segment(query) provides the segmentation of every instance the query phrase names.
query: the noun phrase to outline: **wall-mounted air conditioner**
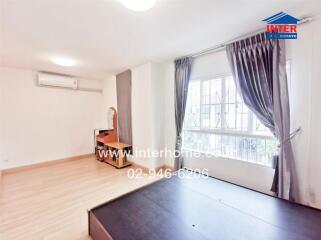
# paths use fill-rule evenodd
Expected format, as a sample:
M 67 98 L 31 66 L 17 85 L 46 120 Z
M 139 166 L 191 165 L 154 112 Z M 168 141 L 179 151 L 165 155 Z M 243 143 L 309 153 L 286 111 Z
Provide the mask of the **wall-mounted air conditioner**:
M 38 76 L 38 84 L 39 86 L 56 87 L 74 89 L 78 89 L 78 80 L 71 77 L 59 75 L 44 73 L 39 73 Z

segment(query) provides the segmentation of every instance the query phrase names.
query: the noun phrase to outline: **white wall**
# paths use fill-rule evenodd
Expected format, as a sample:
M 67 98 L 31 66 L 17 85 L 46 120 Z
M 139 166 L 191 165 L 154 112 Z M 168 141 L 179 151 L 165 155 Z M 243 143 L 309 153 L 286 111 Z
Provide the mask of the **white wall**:
M 164 69 L 162 64 L 151 63 L 151 94 L 152 100 L 151 98 L 152 104 L 152 118 L 153 128 L 152 126 L 153 149 L 158 151 L 163 149 L 165 143 L 164 130 L 166 118 L 165 117 L 163 111 L 165 107 L 164 102 L 164 81 L 163 83 L 164 75 Z M 164 156 L 154 157 L 154 168 L 164 165 Z
M 133 137 L 134 157 L 132 161 L 150 169 L 154 169 L 163 164 L 163 159 L 159 156 L 153 156 L 150 154 L 149 156 L 139 155 L 138 157 L 138 152 L 143 151 L 152 151 L 161 149 L 163 145 L 162 128 L 163 119 L 162 114 L 163 99 L 162 92 L 163 94 L 162 74 L 162 70 L 160 65 L 153 63 L 148 63 L 131 69 L 132 73 L 132 123 Z
M 321 121 L 321 97 L 320 93 L 321 85 L 321 48 L 320 44 L 321 40 L 321 22 L 320 18 L 316 18 L 311 22 L 298 27 L 298 40 L 290 41 L 288 52 L 287 54 L 291 62 L 291 114 L 292 130 L 301 125 L 303 131 L 296 137 L 292 140 L 295 155 L 296 165 L 298 172 L 298 178 L 300 185 L 302 203 L 321 208 L 321 188 L 319 184 L 321 183 L 321 147 L 320 149 L 321 133 L 320 123 Z
M 152 107 L 151 82 L 151 64 L 144 64 L 146 65 L 139 66 L 132 69 L 132 126 L 133 142 L 133 146 L 136 151 L 135 154 L 137 154 L 137 151 L 151 149 L 152 147 L 152 123 L 153 119 L 151 113 Z M 146 157 L 141 157 L 139 158 L 133 158 L 132 162 L 133 161 L 138 164 L 151 168 L 153 167 L 152 161 Z
M 4 108 L 4 100 L 3 102 L 4 96 L 4 89 L 3 84 L 1 79 L 0 81 L 0 169 L 2 168 L 3 162 L 6 158 L 5 154 L 5 150 L 4 131 L 4 118 L 5 114 L 3 110 Z M 0 71 L 1 73 L 1 69 Z
M 271 194 L 270 190 L 274 172 L 274 170 L 270 167 L 246 162 L 227 158 L 209 158 L 205 157 L 196 158 L 186 157 L 184 163 L 186 167 L 193 169 L 207 169 L 210 176 L 230 182 L 252 189 L 269 194 Z
M 175 114 L 174 95 L 175 97 L 174 89 L 174 85 L 175 77 L 174 79 L 175 69 L 173 61 L 171 61 L 163 64 L 164 74 L 163 82 L 164 86 L 164 92 L 163 96 L 164 102 L 164 110 L 163 110 L 165 118 L 164 125 L 164 145 L 165 149 L 172 151 L 176 150 L 175 149 L 176 132 L 175 121 Z M 167 155 L 164 160 L 165 165 L 174 167 L 174 156 Z
M 198 57 L 194 60 L 192 69 L 191 74 L 191 80 L 197 80 L 200 78 L 204 78 L 216 76 L 223 75 L 227 74 L 231 72 L 230 69 L 228 61 L 226 56 L 226 52 L 225 51 L 221 51 L 211 54 L 209 54 Z
M 102 110 L 103 95 L 99 93 L 39 87 L 36 86 L 36 73 L 33 71 L 8 68 L 0 68 L 0 110 L 1 114 L 0 131 L 0 140 L 1 146 L 0 151 L 1 168 L 7 168 L 69 157 L 83 154 L 94 153 L 93 129 L 102 127 L 105 121 Z M 81 80 L 81 84 L 96 87 L 102 84 L 93 80 Z
M 116 80 L 116 76 L 111 76 L 109 77 L 103 81 L 103 99 L 104 97 L 103 104 L 104 110 L 108 111 L 109 107 L 113 107 L 117 109 L 117 95 Z
M 103 95 L 102 108 L 102 112 L 104 120 L 102 127 L 103 128 L 108 128 L 107 120 L 108 112 L 108 111 L 110 107 L 115 107 L 113 108 L 117 109 L 117 95 L 116 80 L 116 76 L 110 76 L 103 81 Z

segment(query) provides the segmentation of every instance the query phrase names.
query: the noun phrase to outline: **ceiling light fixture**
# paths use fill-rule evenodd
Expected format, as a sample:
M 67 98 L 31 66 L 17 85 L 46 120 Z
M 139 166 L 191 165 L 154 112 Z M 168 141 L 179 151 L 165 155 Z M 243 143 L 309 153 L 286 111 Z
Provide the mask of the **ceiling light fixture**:
M 75 65 L 76 63 L 73 59 L 64 57 L 52 57 L 51 59 L 53 63 L 55 63 L 57 65 L 66 67 L 70 67 Z
M 134 11 L 146 11 L 150 9 L 155 5 L 156 1 L 157 0 L 120 0 L 121 3 L 127 8 Z

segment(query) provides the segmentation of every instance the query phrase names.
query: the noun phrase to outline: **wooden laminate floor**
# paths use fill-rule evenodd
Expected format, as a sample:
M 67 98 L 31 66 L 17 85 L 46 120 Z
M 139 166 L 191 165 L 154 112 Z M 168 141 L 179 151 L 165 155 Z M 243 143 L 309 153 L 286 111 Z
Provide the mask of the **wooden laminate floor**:
M 104 163 L 100 163 L 92 157 L 88 157 L 80 160 L 75 160 L 54 165 L 25 171 L 16 173 L 7 174 L 2 177 L 0 192 L 0 240 L 17 240 L 21 239 L 26 240 L 84 240 L 90 239 L 87 234 L 88 228 L 88 224 L 87 209 L 91 208 L 97 205 L 157 180 L 156 178 L 151 178 L 147 177 L 139 179 L 131 180 L 127 178 L 127 174 L 128 168 L 118 170 Z

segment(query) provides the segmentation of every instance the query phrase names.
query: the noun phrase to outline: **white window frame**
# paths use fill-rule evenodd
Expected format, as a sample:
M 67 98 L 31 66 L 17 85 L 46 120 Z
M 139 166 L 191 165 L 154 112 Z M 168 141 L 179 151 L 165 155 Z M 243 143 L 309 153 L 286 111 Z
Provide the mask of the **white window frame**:
M 220 78 L 222 79 L 222 98 L 224 102 L 226 99 L 226 93 L 225 89 L 226 85 L 226 79 L 232 76 L 231 72 L 226 74 L 216 75 L 199 78 L 194 79 L 190 80 L 190 83 L 196 82 L 200 82 L 200 125 L 199 129 L 190 129 L 186 128 L 184 123 L 183 130 L 183 135 L 185 131 L 186 132 L 203 133 L 219 135 L 231 136 L 249 138 L 253 138 L 265 140 L 270 140 L 277 141 L 273 135 L 269 132 L 265 133 L 261 133 L 255 130 L 253 119 L 253 114 L 250 109 L 248 113 L 249 114 L 248 123 L 249 128 L 245 131 L 236 130 L 230 129 L 225 128 L 225 107 L 226 103 L 221 103 L 221 127 L 217 129 L 211 129 L 202 127 L 202 104 L 203 86 L 203 82 Z M 248 161 L 244 159 L 222 155 L 221 157 L 224 158 L 247 162 L 254 164 L 265 165 L 263 166 L 272 167 L 268 164 L 265 164 L 260 162 Z M 202 151 L 197 149 L 192 149 L 184 147 L 184 143 L 183 142 L 182 150 L 203 153 L 206 153 Z M 206 154 L 210 154 L 208 151 Z M 183 139 L 184 142 L 184 136 Z
M 198 129 L 189 129 L 184 126 L 183 127 L 183 131 L 197 132 L 204 133 L 208 133 L 220 135 L 238 136 L 247 137 L 252 137 L 271 140 L 275 140 L 274 136 L 270 133 L 264 134 L 266 133 L 260 133 L 256 131 L 254 131 L 253 114 L 250 110 L 249 113 L 248 125 L 250 128 L 246 131 L 234 130 L 230 130 L 225 127 L 225 104 L 221 104 L 221 128 L 217 129 L 210 129 L 202 126 L 202 99 L 200 99 L 200 128 Z M 223 79 L 222 84 L 222 99 L 227 99 L 225 98 L 226 90 L 225 92 L 226 84 L 226 78 L 230 77 L 233 75 L 229 73 L 225 73 L 227 74 L 216 75 L 195 79 L 190 80 L 190 83 L 195 82 L 200 82 L 200 98 L 202 98 L 203 86 L 203 82 L 220 78 Z

